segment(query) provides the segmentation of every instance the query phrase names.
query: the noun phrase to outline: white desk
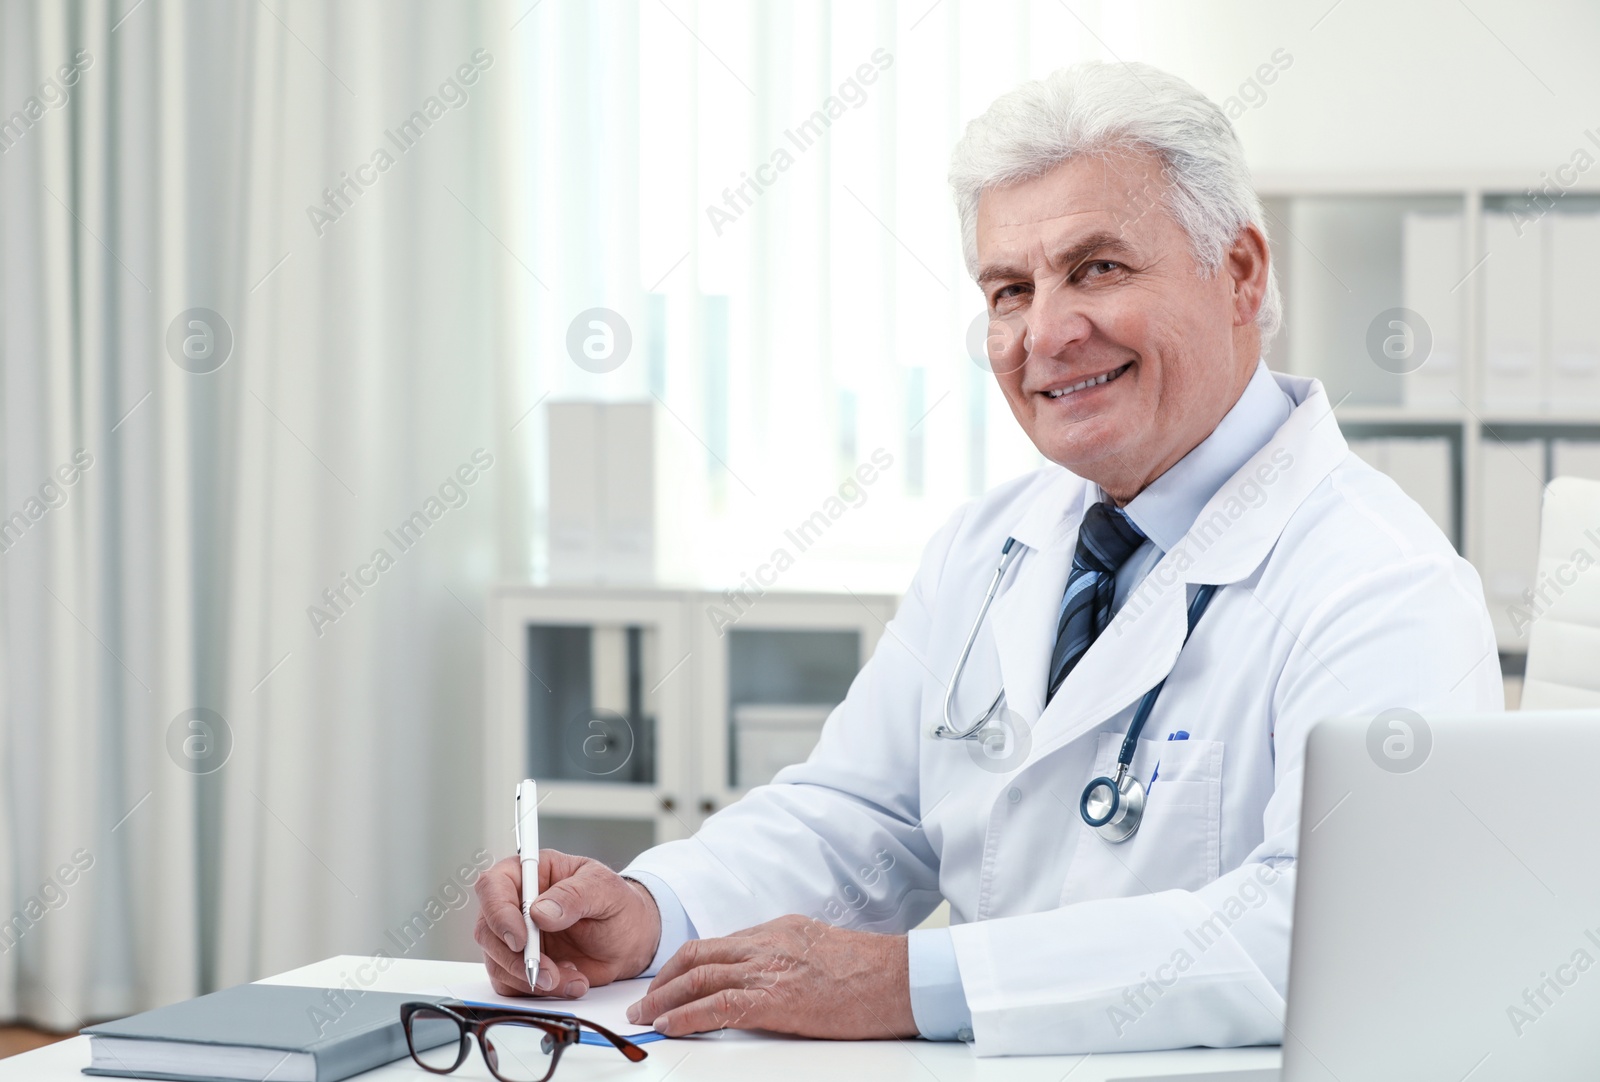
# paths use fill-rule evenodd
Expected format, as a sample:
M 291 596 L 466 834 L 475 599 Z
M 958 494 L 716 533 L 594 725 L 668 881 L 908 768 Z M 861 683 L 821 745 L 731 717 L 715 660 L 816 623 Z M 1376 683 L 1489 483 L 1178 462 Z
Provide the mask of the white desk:
M 986 1079 L 1050 1082 L 1101 1082 L 1122 1077 L 1276 1067 L 1281 1057 L 1277 1048 L 1184 1051 L 1096 1056 L 977 1058 L 964 1044 L 920 1041 L 835 1042 L 806 1040 L 729 1030 L 720 1034 L 647 1044 L 648 1060 L 633 1065 L 609 1048 L 581 1046 L 566 1053 L 552 1082 L 648 1082 L 672 1077 L 673 1082 L 700 1080 L 792 1079 L 813 1082 L 870 1077 L 876 1082 L 963 1082 Z M 30 1082 L 84 1082 L 80 1069 L 89 1063 L 89 1038 L 81 1036 L 0 1061 L 0 1079 L 26 1079 Z M 369 990 L 416 993 L 445 984 L 482 978 L 482 968 L 475 963 L 396 959 Z M 265 983 L 336 987 L 367 958 L 339 956 L 266 979 Z M 363 1080 L 419 1082 L 435 1079 L 406 1058 L 359 1076 Z M 492 1082 L 477 1048 L 451 1079 Z

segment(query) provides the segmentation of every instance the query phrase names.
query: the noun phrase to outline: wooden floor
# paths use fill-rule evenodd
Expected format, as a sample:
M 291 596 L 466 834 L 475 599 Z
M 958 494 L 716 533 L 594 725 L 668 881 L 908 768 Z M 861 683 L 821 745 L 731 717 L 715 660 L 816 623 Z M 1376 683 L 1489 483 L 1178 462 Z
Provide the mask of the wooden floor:
M 22 1026 L 0 1026 L 0 1058 L 7 1057 L 71 1037 L 72 1033 L 57 1033 L 44 1031 Z

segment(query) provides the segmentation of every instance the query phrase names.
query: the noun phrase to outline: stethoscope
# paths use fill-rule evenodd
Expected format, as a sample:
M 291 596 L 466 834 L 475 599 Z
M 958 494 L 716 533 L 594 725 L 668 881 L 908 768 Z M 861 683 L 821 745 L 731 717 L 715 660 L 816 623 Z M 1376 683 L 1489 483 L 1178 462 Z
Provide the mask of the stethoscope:
M 1109 842 L 1123 842 L 1138 830 L 1146 803 L 1146 787 L 1130 770 L 1141 732 L 1157 701 L 1165 683 L 1165 677 L 1142 696 L 1118 754 L 1114 776 L 1096 776 L 1086 786 L 1080 798 L 1079 812 L 1086 824 Z M 943 708 L 943 722 L 932 730 L 934 738 L 962 740 L 977 736 L 1000 710 L 1004 700 L 1003 686 L 983 713 L 965 729 L 957 731 L 951 720 L 957 686 L 975 641 L 1006 572 L 1020 551 L 1013 538 L 1008 537 L 1003 545 L 1001 559 L 961 651 L 946 692 Z M 1201 585 L 1188 606 L 1184 646 L 1219 586 L 1215 584 Z

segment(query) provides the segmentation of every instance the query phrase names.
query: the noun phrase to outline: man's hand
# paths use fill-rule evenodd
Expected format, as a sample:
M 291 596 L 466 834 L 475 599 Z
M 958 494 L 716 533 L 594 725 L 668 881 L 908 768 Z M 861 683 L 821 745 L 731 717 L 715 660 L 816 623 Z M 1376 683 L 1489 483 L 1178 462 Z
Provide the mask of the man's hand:
M 669 1037 L 728 1028 L 765 1030 L 819 1038 L 859 1040 L 918 1036 L 910 1001 L 906 937 L 847 930 L 791 914 L 724 938 L 688 941 L 659 971 L 643 1000 L 629 1008 L 628 1018 L 636 1024 L 650 1024 Z
M 539 894 L 530 911 L 540 934 L 541 953 L 535 991 L 528 986 L 523 953 L 527 938 L 521 908 L 521 861 L 513 856 L 494 864 L 475 883 L 480 909 L 473 936 L 483 951 L 492 986 L 501 995 L 547 995 L 573 998 L 584 995 L 589 988 L 638 975 L 652 962 L 660 937 L 660 915 L 650 891 L 596 861 L 547 849 L 539 851 Z

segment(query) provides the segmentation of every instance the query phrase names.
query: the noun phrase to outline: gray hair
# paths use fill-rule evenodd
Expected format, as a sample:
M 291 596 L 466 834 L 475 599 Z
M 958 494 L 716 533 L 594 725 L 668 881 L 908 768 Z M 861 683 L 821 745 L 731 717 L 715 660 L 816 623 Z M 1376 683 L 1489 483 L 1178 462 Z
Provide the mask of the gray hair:
M 1146 149 L 1159 156 L 1166 179 L 1164 206 L 1188 236 L 1193 256 L 1207 278 L 1216 272 L 1241 229 L 1248 223 L 1267 235 L 1262 204 L 1253 187 L 1238 136 L 1219 107 L 1184 80 L 1144 63 L 1107 63 L 1092 60 L 1060 69 L 1043 79 L 1025 83 L 995 100 L 984 114 L 970 122 L 954 150 L 949 175 L 961 226 L 963 252 L 969 274 L 977 276 L 976 220 L 980 193 L 986 188 L 1030 179 L 1073 157 L 1122 149 Z M 1268 285 L 1256 318 L 1264 351 L 1281 324 L 1282 301 L 1275 270 L 1269 265 Z

